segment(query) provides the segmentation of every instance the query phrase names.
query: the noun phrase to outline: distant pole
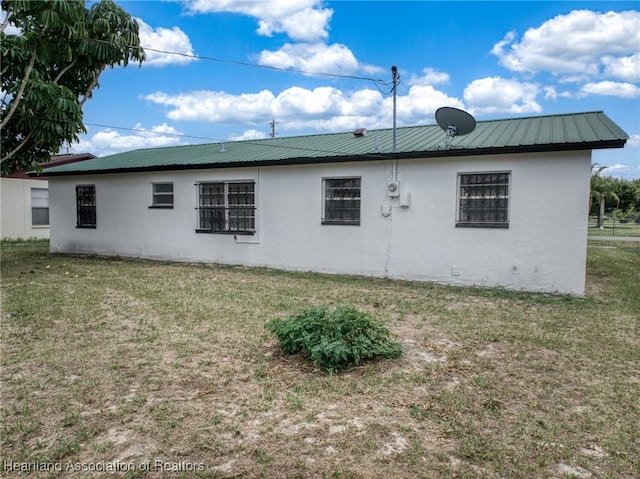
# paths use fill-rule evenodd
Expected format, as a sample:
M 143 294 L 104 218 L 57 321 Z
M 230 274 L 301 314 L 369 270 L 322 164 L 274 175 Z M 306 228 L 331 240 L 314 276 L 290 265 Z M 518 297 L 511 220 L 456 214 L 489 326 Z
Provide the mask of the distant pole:
M 398 75 L 396 65 L 391 67 L 393 86 L 393 136 L 392 151 L 395 152 L 397 147 L 396 136 L 396 113 L 397 93 Z
M 275 120 L 273 117 L 272 122 L 269 123 L 271 127 L 271 135 L 269 135 L 273 138 L 275 138 L 276 134 L 276 130 L 275 130 L 277 122 Z

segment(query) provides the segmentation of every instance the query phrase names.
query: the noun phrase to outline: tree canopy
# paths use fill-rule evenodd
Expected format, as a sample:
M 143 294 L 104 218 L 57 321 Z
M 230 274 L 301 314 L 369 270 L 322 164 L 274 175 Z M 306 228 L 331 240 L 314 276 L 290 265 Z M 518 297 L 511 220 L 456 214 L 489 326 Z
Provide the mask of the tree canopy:
M 144 51 L 140 45 L 138 24 L 129 14 L 111 0 L 103 0 L 86 8 L 83 0 L 53 0 L 41 1 L 19 0 L 2 0 L 1 5 L 6 16 L 1 26 L 0 35 L 2 58 L 2 91 L 0 125 L 2 171 L 6 173 L 31 168 L 38 163 L 47 162 L 65 143 L 78 141 L 78 134 L 86 132 L 83 122 L 82 108 L 98 84 L 99 77 L 106 68 L 118 65 L 127 66 L 131 60 L 142 64 L 145 57 Z M 10 24 L 18 30 L 17 34 L 5 33 Z
M 598 215 L 598 225 L 601 226 L 606 211 L 614 209 L 623 213 L 627 213 L 631 214 L 640 211 L 640 180 L 630 181 L 600 174 L 608 167 L 595 164 L 592 165 L 591 186 L 591 193 L 589 207 L 589 215 Z

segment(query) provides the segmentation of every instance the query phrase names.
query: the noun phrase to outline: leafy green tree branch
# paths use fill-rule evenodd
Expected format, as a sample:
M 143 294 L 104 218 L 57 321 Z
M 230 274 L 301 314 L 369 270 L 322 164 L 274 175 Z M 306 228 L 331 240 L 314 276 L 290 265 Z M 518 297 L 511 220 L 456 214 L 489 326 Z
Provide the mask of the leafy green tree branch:
M 31 168 L 38 163 L 49 161 L 51 154 L 56 154 L 64 143 L 78 141 L 78 134 L 85 132 L 82 108 L 98 86 L 100 76 L 107 67 L 127 66 L 131 60 L 142 64 L 146 56 L 140 44 L 138 24 L 129 14 L 111 0 L 102 0 L 87 9 L 83 0 L 48 0 L 35 2 L 26 0 L 2 0 L 1 5 L 6 15 L 0 31 L 2 58 L 2 88 L 4 95 L 1 104 L 0 132 L 2 144 L 2 172 L 8 172 Z M 4 33 L 10 24 L 16 27 L 18 35 Z

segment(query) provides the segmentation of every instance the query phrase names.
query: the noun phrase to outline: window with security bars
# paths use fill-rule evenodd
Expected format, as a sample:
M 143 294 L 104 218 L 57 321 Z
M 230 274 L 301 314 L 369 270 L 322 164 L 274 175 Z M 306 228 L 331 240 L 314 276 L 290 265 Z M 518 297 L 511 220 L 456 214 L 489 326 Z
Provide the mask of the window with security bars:
M 47 188 L 31 188 L 31 208 L 32 226 L 49 226 L 49 196 Z
M 328 178 L 323 180 L 324 186 L 324 206 L 322 224 L 347 225 L 360 225 L 361 193 L 361 178 Z
M 151 208 L 173 208 L 174 200 L 174 192 L 173 183 L 170 182 L 166 183 L 152 183 L 152 203 Z
M 76 190 L 77 218 L 77 228 L 96 228 L 96 194 L 95 185 L 77 185 Z
M 491 173 L 459 174 L 459 211 L 456 226 L 463 227 L 483 227 L 508 228 L 509 224 L 508 207 L 510 173 L 505 172 Z
M 197 185 L 198 191 L 198 225 L 197 232 L 210 233 L 222 233 L 251 234 L 255 232 L 255 182 L 214 182 L 212 183 L 201 183 Z

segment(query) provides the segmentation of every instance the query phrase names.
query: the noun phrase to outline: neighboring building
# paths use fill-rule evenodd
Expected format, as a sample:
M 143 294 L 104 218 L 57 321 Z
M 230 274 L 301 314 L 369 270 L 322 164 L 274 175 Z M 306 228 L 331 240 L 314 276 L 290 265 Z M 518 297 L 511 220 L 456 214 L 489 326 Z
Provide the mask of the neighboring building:
M 0 198 L 1 212 L 0 233 L 3 239 L 49 238 L 49 206 L 48 185 L 47 176 L 29 177 L 26 172 L 17 172 L 10 175 L 3 175 L 0 179 Z M 51 162 L 40 165 L 43 170 L 55 166 L 96 158 L 93 154 L 79 154 L 54 155 Z
M 446 147 L 444 133 L 437 125 L 398 128 L 396 151 L 391 151 L 393 130 L 329 134 L 138 150 L 50 169 L 51 252 L 81 253 L 262 266 L 292 270 L 352 274 L 580 295 L 584 294 L 587 239 L 587 212 L 592 149 L 623 147 L 628 136 L 602 112 L 481 121 L 470 135 L 458 136 Z

